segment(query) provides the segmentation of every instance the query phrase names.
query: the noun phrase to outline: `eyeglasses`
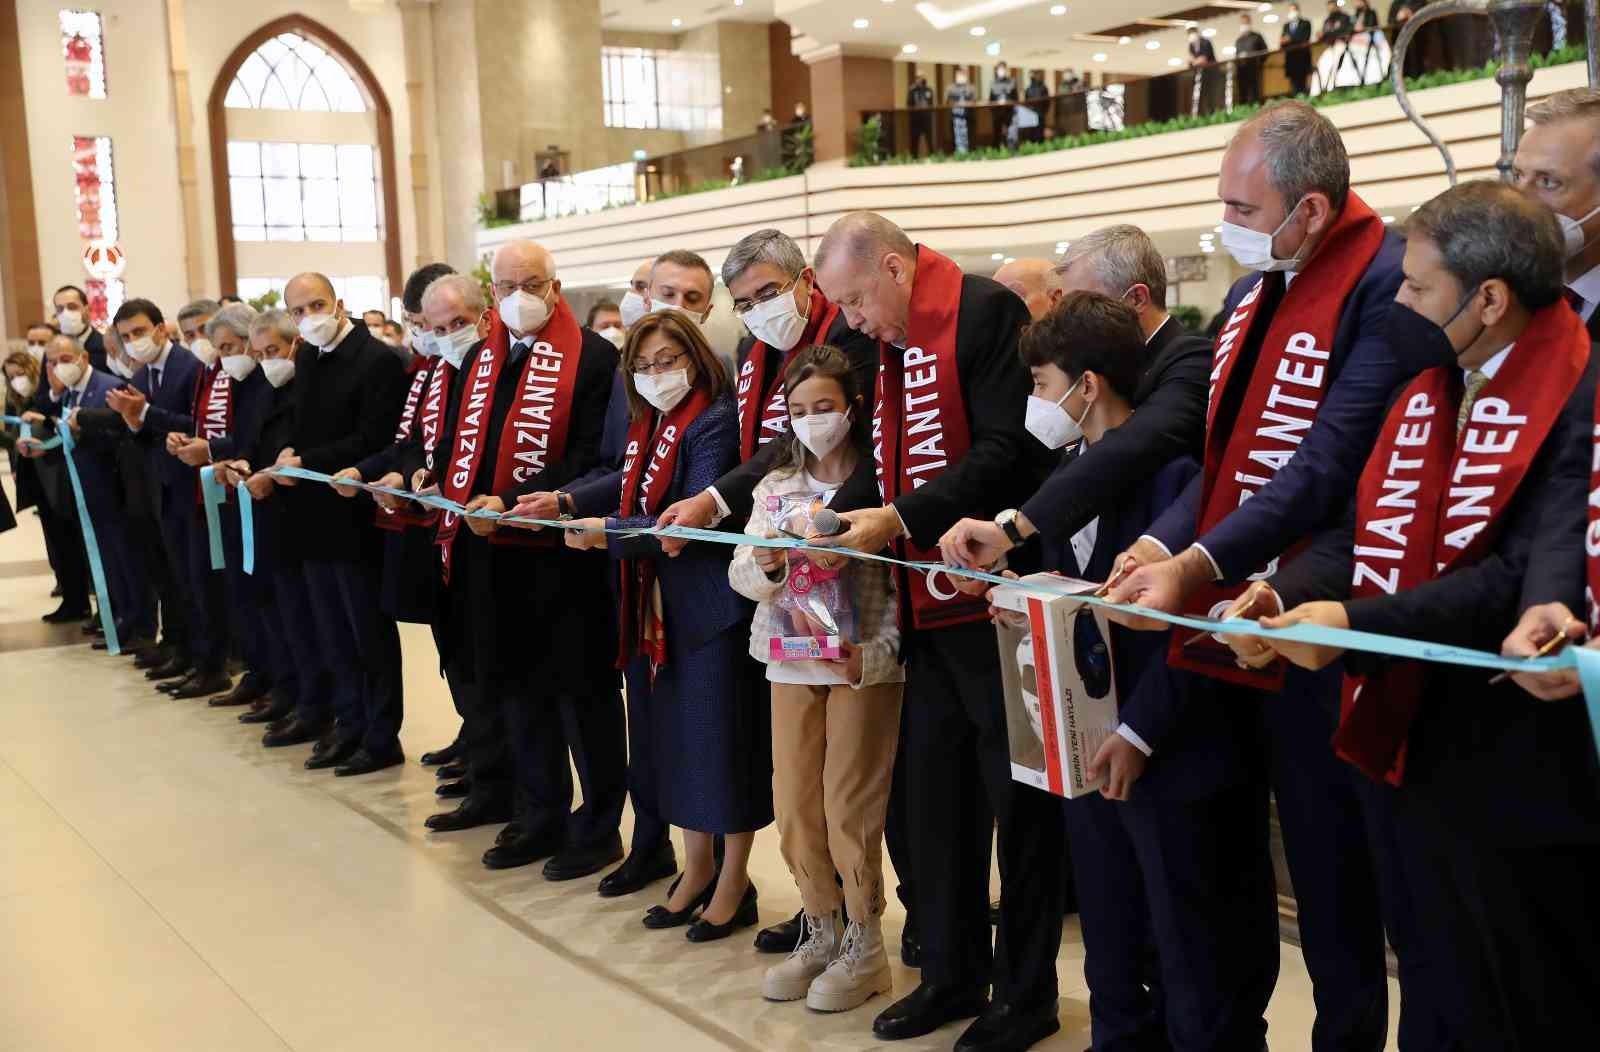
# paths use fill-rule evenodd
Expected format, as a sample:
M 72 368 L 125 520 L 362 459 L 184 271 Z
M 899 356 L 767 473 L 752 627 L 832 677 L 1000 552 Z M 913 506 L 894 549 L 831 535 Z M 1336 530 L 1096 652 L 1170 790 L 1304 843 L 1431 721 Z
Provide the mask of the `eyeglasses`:
M 652 362 L 636 361 L 634 365 L 634 372 L 646 374 L 657 374 L 669 371 L 681 359 L 686 356 L 687 352 L 681 351 L 661 357 Z
M 774 301 L 780 296 L 791 292 L 795 287 L 798 281 L 798 274 L 788 285 L 753 298 L 742 303 L 735 303 L 735 312 L 742 316 L 748 313 L 756 307 L 762 304 Z
M 553 279 L 530 279 L 520 283 L 505 281 L 494 282 L 492 287 L 497 296 L 504 298 L 509 296 L 520 290 L 532 296 L 541 296 L 551 283 Z

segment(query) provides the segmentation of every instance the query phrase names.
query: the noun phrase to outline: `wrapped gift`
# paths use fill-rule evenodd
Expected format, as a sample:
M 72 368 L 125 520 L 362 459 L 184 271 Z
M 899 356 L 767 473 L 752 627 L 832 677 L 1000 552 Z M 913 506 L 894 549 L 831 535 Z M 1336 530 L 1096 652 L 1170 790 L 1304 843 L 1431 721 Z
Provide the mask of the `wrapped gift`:
M 854 562 L 831 571 L 816 566 L 802 551 L 788 550 L 785 588 L 773 603 L 782 614 L 786 629 L 784 635 L 769 637 L 769 657 L 770 661 L 837 660 L 844 658 L 842 640 L 855 638 L 855 618 L 851 584 Z M 811 532 L 813 516 L 825 506 L 819 495 L 769 495 L 767 505 L 770 521 L 779 532 L 801 539 Z

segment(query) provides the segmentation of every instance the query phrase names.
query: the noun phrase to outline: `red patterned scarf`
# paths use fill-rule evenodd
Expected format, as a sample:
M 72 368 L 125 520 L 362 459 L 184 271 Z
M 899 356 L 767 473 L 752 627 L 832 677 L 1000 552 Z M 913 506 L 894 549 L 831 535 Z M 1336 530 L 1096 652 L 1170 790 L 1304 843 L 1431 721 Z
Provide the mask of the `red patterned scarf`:
M 822 342 L 839 313 L 839 308 L 828 301 L 813 284 L 809 303 L 806 326 L 797 344 L 784 354 L 779 367 L 771 378 L 767 374 L 771 348 L 759 339 L 754 343 L 739 371 L 736 396 L 740 434 L 740 461 L 750 460 L 760 446 L 786 433 L 788 428 L 788 412 L 782 378 L 795 353 Z
M 1590 637 L 1600 634 L 1600 386 L 1597 386 L 1595 413 L 1592 426 L 1591 487 L 1588 498 L 1587 523 L 1585 538 L 1586 568 L 1586 586 L 1585 591 L 1586 609 Z
M 1389 412 L 1357 487 L 1352 598 L 1396 594 L 1483 559 L 1499 537 L 1506 509 L 1581 376 L 1590 356 L 1589 338 L 1577 314 L 1562 300 L 1536 313 L 1493 378 L 1482 388 L 1458 437 L 1456 427 L 1463 386 L 1458 367 L 1426 369 L 1407 386 Z M 1389 663 L 1377 678 L 1346 677 L 1334 745 L 1338 754 L 1370 776 L 1399 786 L 1403 780 L 1407 735 L 1421 704 L 1423 665 L 1410 661 Z
M 194 410 L 196 435 L 209 442 L 231 433 L 234 423 L 233 382 L 230 376 L 216 364 L 204 369 L 197 383 Z M 224 499 L 230 503 L 235 499 L 232 487 L 223 487 Z M 197 479 L 197 503 L 203 503 L 203 496 Z
M 445 392 L 455 371 L 454 366 L 441 358 L 436 357 L 426 360 L 426 365 L 413 376 L 395 441 L 399 443 L 407 440 L 420 421 L 421 441 L 427 467 L 432 470 L 433 453 L 442 423 Z M 430 527 L 436 524 L 440 513 L 436 510 L 408 502 L 395 511 L 378 504 L 374 524 L 385 530 L 398 531 L 408 527 Z
M 1383 243 L 1384 223 L 1353 193 L 1307 267 L 1297 275 L 1270 316 L 1259 311 L 1266 275 L 1244 296 L 1218 334 L 1210 379 L 1202 499 L 1197 536 L 1204 536 L 1266 483 L 1290 460 L 1313 423 L 1329 385 L 1329 360 L 1344 305 Z M 1276 690 L 1282 687 L 1285 670 L 1280 662 L 1261 670 L 1239 668 L 1230 649 L 1208 636 L 1189 647 L 1174 634 L 1168 660 L 1171 665 L 1244 685 Z M 1219 617 L 1245 588 L 1207 584 L 1191 596 L 1182 612 L 1195 617 Z M 1246 383 L 1238 415 L 1230 421 L 1217 421 L 1218 410 L 1233 384 Z M 1255 365 L 1245 374 L 1236 368 L 1241 351 L 1265 325 Z M 1255 576 L 1266 576 L 1277 569 L 1277 557 Z

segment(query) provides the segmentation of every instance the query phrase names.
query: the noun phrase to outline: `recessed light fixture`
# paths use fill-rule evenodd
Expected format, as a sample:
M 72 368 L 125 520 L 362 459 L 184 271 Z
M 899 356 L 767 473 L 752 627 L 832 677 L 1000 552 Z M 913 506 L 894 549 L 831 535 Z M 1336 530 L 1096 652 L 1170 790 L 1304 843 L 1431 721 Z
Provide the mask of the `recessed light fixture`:
M 1093 61 L 1102 63 L 1107 61 L 1107 54 L 1103 52 L 1097 52 L 1092 55 Z
M 1167 65 L 1170 67 L 1181 67 L 1183 63 L 1181 59 L 1176 57 L 1168 59 Z
M 1262 20 L 1264 24 L 1273 24 L 1279 22 L 1279 16 L 1275 14 L 1268 14 L 1263 16 Z
M 1271 11 L 1273 6 L 1270 2 L 1262 2 L 1258 4 L 1258 11 L 1265 13 Z
M 852 24 L 855 29 L 860 30 L 868 28 L 870 23 L 866 18 L 859 18 L 854 20 Z
M 1001 261 L 1005 258 L 1004 253 L 996 252 L 991 255 L 991 260 L 996 262 Z
M 1215 27 L 1208 27 L 1202 30 L 1201 35 L 1206 38 L 1215 38 L 1217 31 Z
M 733 0 L 734 7 L 742 7 L 744 3 L 744 0 Z
M 1131 37 L 1127 36 L 1121 36 L 1118 40 L 1118 45 L 1128 45 L 1131 41 Z
M 1156 40 L 1151 40 L 1145 43 L 1146 50 L 1156 50 L 1160 48 L 1160 42 Z
M 993 41 L 985 45 L 985 53 L 993 57 L 999 55 L 1001 49 L 1001 45 L 999 41 Z
M 1207 232 L 1199 234 L 1199 239 L 1202 241 L 1210 241 L 1214 239 L 1215 235 L 1213 232 Z
M 682 18 L 673 18 L 671 22 L 672 27 L 676 28 L 681 27 L 682 23 Z
M 986 28 L 982 26 L 974 26 L 969 29 L 969 35 L 976 37 L 981 37 L 986 35 Z
M 1015 257 L 1005 257 L 1002 264 L 1009 264 L 1015 262 Z
M 1065 5 L 1058 4 L 1051 7 L 1049 10 L 1050 15 L 1055 16 L 1061 16 L 1065 14 L 1067 9 Z
M 1396 217 L 1391 215 L 1386 215 L 1381 217 L 1382 222 L 1387 225 L 1395 222 Z
M 1202 246 L 1202 252 L 1206 254 L 1213 254 L 1216 250 L 1208 245 L 1206 246 Z
M 903 45 L 901 50 L 903 54 L 913 54 L 917 53 L 918 49 L 917 45 L 909 43 Z
M 1063 254 L 1070 246 L 1070 242 L 1066 241 L 1060 241 L 1056 243 L 1055 250 L 1057 254 Z

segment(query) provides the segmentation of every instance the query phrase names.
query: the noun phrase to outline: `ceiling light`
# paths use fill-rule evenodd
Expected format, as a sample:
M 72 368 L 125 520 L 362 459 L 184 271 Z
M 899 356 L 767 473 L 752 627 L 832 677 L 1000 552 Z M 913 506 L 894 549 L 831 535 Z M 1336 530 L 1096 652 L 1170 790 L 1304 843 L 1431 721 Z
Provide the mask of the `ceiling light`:
M 1223 226 L 1219 225 L 1213 228 L 1213 232 L 1219 233 L 1223 232 Z
M 1121 36 L 1118 40 L 1118 45 L 1128 45 L 1131 41 L 1131 37 L 1127 36 Z
M 1015 257 L 1005 257 L 1003 261 L 1004 264 L 1009 264 L 1015 262 Z
M 1202 252 L 1207 254 L 1211 254 L 1215 252 L 1215 249 L 1207 245 L 1202 247 Z
M 1001 48 L 1000 42 L 996 41 L 986 44 L 985 49 L 986 55 L 995 56 L 999 55 Z
M 1209 241 L 1214 240 L 1215 234 L 1211 232 L 1207 232 L 1199 234 L 1199 239 L 1202 241 Z
M 1176 57 L 1168 59 L 1167 65 L 1170 67 L 1181 67 L 1183 63 L 1181 59 Z
M 1206 38 L 1214 38 L 1217 31 L 1215 27 L 1208 27 L 1202 30 L 1201 35 Z
M 1065 14 L 1067 9 L 1065 5 L 1058 4 L 1051 7 L 1049 10 L 1050 15 L 1055 16 L 1060 16 Z
M 1146 50 L 1156 50 L 1160 48 L 1160 42 L 1156 40 L 1151 40 L 1145 43 Z
M 1381 217 L 1382 222 L 1387 225 L 1395 222 L 1395 217 L 1391 215 L 1386 215 Z
M 673 18 L 671 22 L 672 27 L 677 28 L 682 26 L 682 18 Z
M 1265 13 L 1271 11 L 1273 6 L 1271 3 L 1266 2 L 1258 3 L 1258 11 Z
M 1070 242 L 1066 241 L 1060 241 L 1056 243 L 1055 251 L 1058 254 L 1064 253 L 1070 246 Z
M 1004 253 L 996 252 L 991 255 L 991 261 L 1001 261 L 1005 258 Z
M 734 7 L 742 7 L 744 3 L 744 0 L 733 0 Z
M 1262 17 L 1263 24 L 1276 24 L 1279 20 L 1279 16 L 1275 14 L 1268 14 Z
M 1103 52 L 1097 52 L 1092 55 L 1093 61 L 1102 63 L 1107 61 L 1107 55 Z
M 903 45 L 901 50 L 903 54 L 913 54 L 917 53 L 918 49 L 917 45 L 909 43 Z
M 969 29 L 969 34 L 975 37 L 983 37 L 986 33 L 986 29 L 982 26 L 974 26 Z
M 858 18 L 853 21 L 853 28 L 860 30 L 865 29 L 869 27 L 869 21 L 864 18 Z

